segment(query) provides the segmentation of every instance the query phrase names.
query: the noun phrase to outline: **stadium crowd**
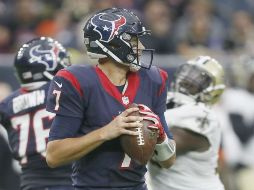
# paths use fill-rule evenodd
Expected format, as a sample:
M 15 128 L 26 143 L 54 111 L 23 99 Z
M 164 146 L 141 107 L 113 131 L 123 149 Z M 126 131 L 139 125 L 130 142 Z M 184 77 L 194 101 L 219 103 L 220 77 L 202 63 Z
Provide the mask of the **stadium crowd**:
M 147 42 L 147 47 L 154 47 L 157 54 L 180 54 L 185 55 L 192 54 L 197 51 L 207 51 L 220 54 L 222 50 L 227 51 L 236 51 L 253 52 L 253 43 L 251 43 L 254 39 L 253 32 L 254 28 L 253 17 L 254 2 L 250 0 L 205 0 L 118 0 L 77 0 L 73 2 L 66 0 L 57 0 L 53 1 L 47 0 L 43 1 L 35 0 L 0 0 L 0 53 L 8 53 L 13 52 L 22 44 L 28 40 L 37 36 L 51 36 L 63 43 L 64 46 L 82 51 L 83 46 L 82 33 L 80 29 L 84 23 L 84 19 L 90 14 L 95 11 L 110 7 L 122 7 L 130 9 L 135 12 L 152 31 L 152 39 Z

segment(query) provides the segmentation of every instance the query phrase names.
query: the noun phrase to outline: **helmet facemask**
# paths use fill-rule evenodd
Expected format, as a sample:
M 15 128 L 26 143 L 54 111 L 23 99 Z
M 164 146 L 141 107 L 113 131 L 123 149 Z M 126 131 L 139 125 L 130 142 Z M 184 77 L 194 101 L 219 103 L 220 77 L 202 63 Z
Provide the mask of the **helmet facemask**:
M 176 74 L 174 82 L 174 90 L 176 91 L 190 96 L 197 100 L 199 100 L 202 92 L 207 88 L 209 87 L 212 82 L 212 79 L 210 75 L 196 66 L 187 64 L 185 64 L 180 67 L 176 73 Z
M 209 104 L 213 104 L 217 102 L 223 92 L 225 87 L 224 82 L 224 73 L 222 67 L 218 63 L 218 62 L 208 57 L 208 58 L 203 56 L 204 62 L 199 62 L 195 60 L 183 65 L 177 70 L 173 84 L 173 88 L 175 92 L 177 92 L 188 95 L 198 102 L 203 102 Z
M 135 72 L 139 70 L 141 68 L 150 69 L 153 59 L 153 54 L 154 50 L 150 49 L 145 49 L 145 48 L 141 42 L 140 39 L 143 35 L 131 35 L 124 33 L 122 38 L 130 48 L 130 52 L 126 55 L 126 58 L 127 62 L 123 62 L 121 63 L 130 67 L 130 71 Z M 127 39 L 126 37 L 127 35 Z

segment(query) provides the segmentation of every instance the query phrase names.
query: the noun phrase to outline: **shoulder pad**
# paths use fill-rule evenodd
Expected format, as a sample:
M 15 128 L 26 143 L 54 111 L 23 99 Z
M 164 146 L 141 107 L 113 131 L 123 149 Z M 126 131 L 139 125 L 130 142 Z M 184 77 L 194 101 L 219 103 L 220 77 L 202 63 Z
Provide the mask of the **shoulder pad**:
M 157 67 L 153 66 L 149 69 L 151 70 L 145 70 L 145 74 L 154 82 L 158 84 L 162 84 L 163 83 L 168 79 L 168 75 L 167 72 Z
M 198 104 L 193 104 L 189 104 L 183 105 L 179 107 L 171 109 L 168 109 L 165 113 L 166 120 L 169 126 L 173 127 L 177 127 L 187 129 L 203 135 L 207 133 L 210 129 L 209 128 L 211 127 L 210 123 L 214 121 L 213 116 L 212 118 L 211 110 L 202 105 Z
M 65 69 L 68 71 L 72 73 L 79 82 L 82 85 L 80 86 L 92 84 L 96 81 L 94 80 L 93 79 L 95 75 L 94 74 L 95 70 L 94 72 L 94 67 L 91 65 L 74 65 L 72 66 L 71 66 Z

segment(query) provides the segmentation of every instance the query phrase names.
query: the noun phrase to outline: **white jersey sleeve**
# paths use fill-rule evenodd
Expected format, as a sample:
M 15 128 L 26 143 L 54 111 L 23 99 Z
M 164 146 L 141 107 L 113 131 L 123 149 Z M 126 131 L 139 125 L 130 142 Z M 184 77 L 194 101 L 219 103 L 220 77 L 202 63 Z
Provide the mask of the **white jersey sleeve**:
M 218 122 L 211 110 L 203 104 L 201 103 L 188 103 L 190 104 L 185 104 L 179 107 L 171 109 L 169 109 L 165 112 L 165 116 L 167 124 L 171 127 L 177 127 L 189 130 L 201 135 L 206 136 L 210 142 L 212 140 L 211 133 L 213 132 L 214 128 L 218 128 L 219 126 Z

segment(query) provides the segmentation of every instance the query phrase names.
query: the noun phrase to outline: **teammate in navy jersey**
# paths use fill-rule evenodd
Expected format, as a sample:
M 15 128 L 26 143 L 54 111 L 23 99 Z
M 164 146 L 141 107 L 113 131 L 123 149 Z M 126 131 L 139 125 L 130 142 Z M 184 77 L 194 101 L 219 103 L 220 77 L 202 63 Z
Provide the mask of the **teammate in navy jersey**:
M 125 9 L 111 8 L 96 13 L 88 20 L 84 28 L 84 38 L 88 55 L 93 58 L 98 58 L 98 64 L 94 66 L 72 66 L 58 72 L 51 83 L 48 97 L 47 110 L 57 114 L 51 126 L 46 158 L 49 166 L 53 168 L 69 162 L 74 161 L 72 178 L 76 189 L 88 190 L 106 190 L 110 189 L 143 190 L 147 189 L 144 177 L 146 170 L 146 165 L 140 165 L 125 154 L 119 143 L 119 136 L 123 134 L 137 135 L 137 132 L 131 131 L 130 128 L 141 127 L 142 123 L 138 123 L 144 118 L 137 116 L 129 116 L 133 111 L 148 112 L 147 117 L 154 122 L 153 127 L 158 130 L 158 137 L 154 159 L 163 167 L 169 167 L 173 164 L 175 157 L 175 145 L 165 121 L 164 114 L 166 107 L 167 77 L 166 72 L 150 65 L 152 64 L 153 50 L 146 50 L 140 41 L 140 36 L 148 34 L 137 16 Z M 132 103 L 139 104 L 139 108 L 127 108 Z
M 46 161 L 46 145 L 52 120 L 54 118 L 55 114 L 46 111 L 46 97 L 49 86 L 49 82 L 53 77 L 57 71 L 70 65 L 69 57 L 67 51 L 59 42 L 47 37 L 40 37 L 25 43 L 19 50 L 16 55 L 14 65 L 22 87 L 14 92 L 0 103 L 0 122 L 7 130 L 9 137 L 9 141 L 15 158 L 19 161 L 22 168 L 21 179 L 21 190 L 73 190 L 71 178 L 71 165 L 67 165 L 54 169 L 48 167 Z

